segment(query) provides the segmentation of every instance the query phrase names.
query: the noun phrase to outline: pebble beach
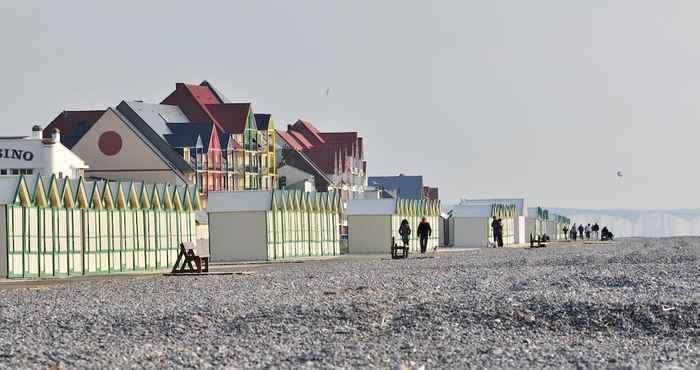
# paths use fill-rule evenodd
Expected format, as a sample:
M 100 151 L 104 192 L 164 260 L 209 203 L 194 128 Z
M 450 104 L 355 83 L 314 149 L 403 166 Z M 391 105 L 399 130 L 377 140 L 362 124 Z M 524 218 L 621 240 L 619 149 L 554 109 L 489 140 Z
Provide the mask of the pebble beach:
M 344 256 L 330 260 L 243 267 L 244 273 L 201 276 L 168 276 L 158 275 L 75 280 L 52 284 L 25 285 L 0 289 L 0 368 L 452 368 L 697 368 L 700 364 L 700 237 L 652 239 L 624 239 L 611 244 L 557 243 L 538 249 L 484 249 L 447 252 L 395 261 L 384 256 L 362 257 Z

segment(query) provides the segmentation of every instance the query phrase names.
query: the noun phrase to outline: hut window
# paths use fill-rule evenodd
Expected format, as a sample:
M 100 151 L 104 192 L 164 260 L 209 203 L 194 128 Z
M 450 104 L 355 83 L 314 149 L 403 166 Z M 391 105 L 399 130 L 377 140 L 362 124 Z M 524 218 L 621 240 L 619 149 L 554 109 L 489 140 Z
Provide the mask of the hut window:
M 19 169 L 12 169 L 11 172 L 12 170 L 12 175 L 18 175 L 19 173 Z

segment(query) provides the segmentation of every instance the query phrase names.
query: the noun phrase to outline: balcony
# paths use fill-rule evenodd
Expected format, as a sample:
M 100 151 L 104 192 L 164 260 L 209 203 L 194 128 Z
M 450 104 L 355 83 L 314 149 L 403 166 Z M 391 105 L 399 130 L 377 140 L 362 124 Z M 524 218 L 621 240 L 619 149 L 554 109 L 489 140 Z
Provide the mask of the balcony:
M 259 167 L 257 166 L 245 166 L 245 172 L 252 173 L 259 173 Z

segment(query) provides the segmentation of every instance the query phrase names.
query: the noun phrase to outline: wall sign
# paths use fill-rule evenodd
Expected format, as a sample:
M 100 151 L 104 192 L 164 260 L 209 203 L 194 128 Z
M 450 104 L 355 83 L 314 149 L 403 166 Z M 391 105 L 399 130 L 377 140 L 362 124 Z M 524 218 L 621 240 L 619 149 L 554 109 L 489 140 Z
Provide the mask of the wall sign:
M 34 155 L 31 151 L 27 151 L 19 149 L 0 148 L 0 159 L 14 159 L 27 161 L 31 161 L 34 159 Z

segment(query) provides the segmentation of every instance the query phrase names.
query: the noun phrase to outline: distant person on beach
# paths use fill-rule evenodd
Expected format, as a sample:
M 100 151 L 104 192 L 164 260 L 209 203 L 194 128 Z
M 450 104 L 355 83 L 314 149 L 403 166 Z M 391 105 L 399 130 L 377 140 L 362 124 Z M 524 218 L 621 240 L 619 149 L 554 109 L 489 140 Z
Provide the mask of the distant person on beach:
M 401 236 L 404 247 L 408 247 L 409 245 L 409 240 L 411 233 L 411 228 L 410 228 L 408 220 L 404 219 L 401 222 L 399 230 L 400 237 Z
M 584 240 L 584 228 L 583 224 L 580 224 L 578 227 L 578 234 L 581 240 Z
M 603 227 L 603 228 L 601 231 L 601 240 L 604 241 L 612 241 L 614 237 L 613 233 L 609 231 L 607 227 Z
M 568 232 L 569 230 L 567 226 L 565 225 L 562 230 L 564 235 L 565 240 L 569 240 L 569 236 Z
M 427 220 L 426 217 L 422 217 L 421 221 L 417 229 L 417 235 L 420 240 L 420 246 L 421 254 L 425 254 L 427 249 L 428 239 L 432 235 L 432 230 L 430 224 Z
M 499 218 L 497 221 L 498 232 L 497 243 L 498 247 L 502 247 L 504 246 L 503 237 L 503 226 L 502 219 Z
M 498 222 L 496 216 L 493 216 L 491 224 L 491 226 L 493 234 L 494 248 L 497 246 L 498 242 L 498 229 L 499 231 Z
M 572 226 L 571 231 L 571 239 L 572 241 L 576 241 L 577 239 L 577 228 L 575 222 Z
M 590 222 L 585 228 L 585 235 L 587 240 L 590 240 L 591 234 L 591 227 Z
M 600 226 L 596 223 L 594 223 L 594 224 L 592 227 L 592 232 L 594 240 L 599 240 L 600 236 L 599 235 Z

